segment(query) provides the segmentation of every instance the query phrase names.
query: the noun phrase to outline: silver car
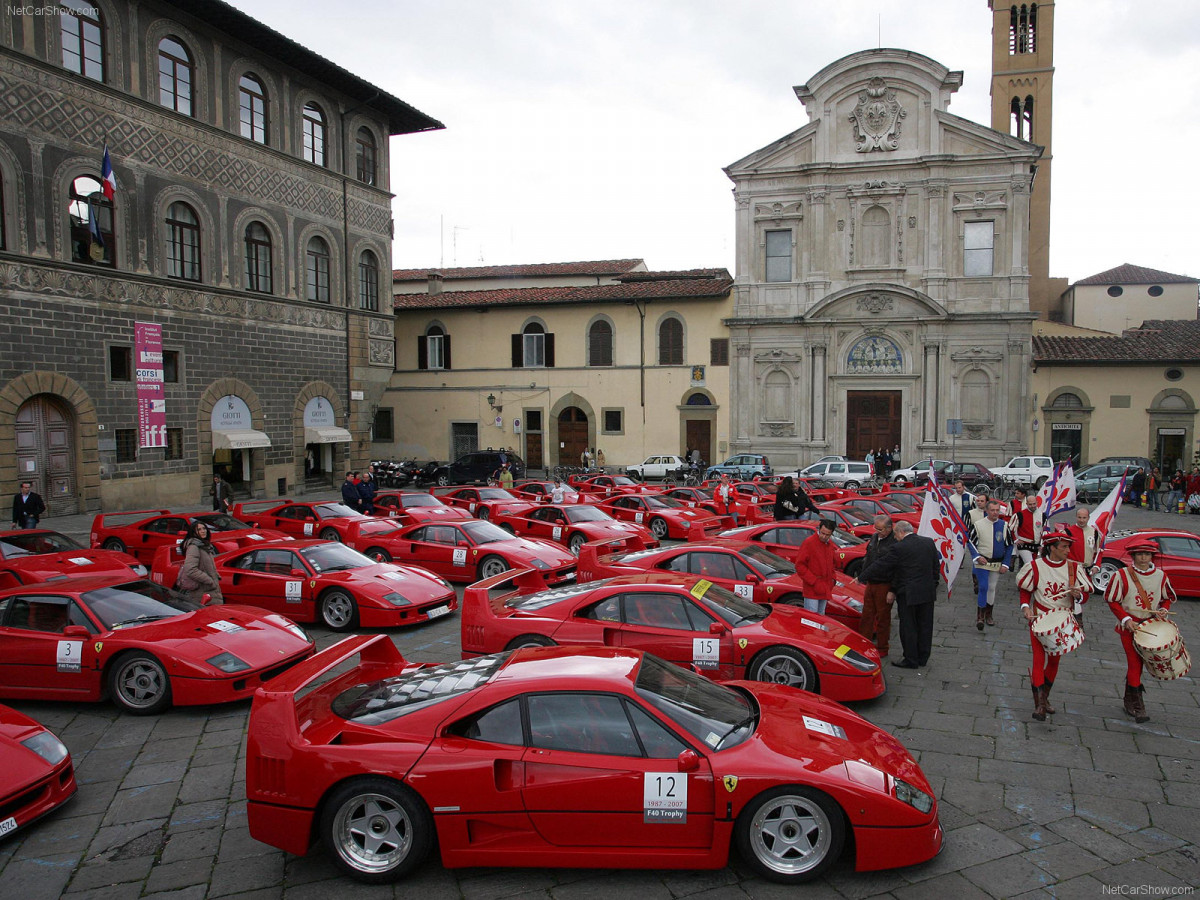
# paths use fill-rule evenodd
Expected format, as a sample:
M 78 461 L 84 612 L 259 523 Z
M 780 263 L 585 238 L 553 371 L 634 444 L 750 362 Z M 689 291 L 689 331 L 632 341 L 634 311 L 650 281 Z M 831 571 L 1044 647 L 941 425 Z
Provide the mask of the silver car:
M 815 462 L 799 472 L 800 476 L 806 478 L 818 478 L 845 488 L 854 488 L 874 478 L 874 465 L 864 462 L 847 461 Z

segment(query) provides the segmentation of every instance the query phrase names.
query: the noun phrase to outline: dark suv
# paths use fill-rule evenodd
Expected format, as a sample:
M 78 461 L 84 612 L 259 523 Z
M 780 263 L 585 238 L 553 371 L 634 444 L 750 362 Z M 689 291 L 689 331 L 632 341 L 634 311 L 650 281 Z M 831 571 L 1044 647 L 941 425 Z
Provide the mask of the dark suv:
M 525 464 L 518 455 L 510 451 L 501 451 L 489 449 L 471 452 L 463 455 L 453 462 L 440 468 L 435 475 L 437 485 L 462 484 L 483 484 L 500 470 L 503 462 L 507 462 L 515 480 L 525 477 Z

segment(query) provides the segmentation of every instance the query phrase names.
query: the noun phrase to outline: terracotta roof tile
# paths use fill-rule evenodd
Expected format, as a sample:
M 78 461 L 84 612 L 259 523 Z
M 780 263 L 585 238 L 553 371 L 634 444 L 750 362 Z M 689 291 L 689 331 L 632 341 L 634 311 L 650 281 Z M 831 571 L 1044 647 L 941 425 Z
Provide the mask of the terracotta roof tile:
M 1138 363 L 1200 363 L 1200 321 L 1186 320 L 1146 320 L 1139 328 L 1126 330 L 1121 336 L 1101 337 L 1069 337 L 1038 335 L 1033 336 L 1033 356 L 1035 364 Z
M 1105 285 L 1185 283 L 1200 283 L 1200 279 L 1125 263 L 1117 267 L 1077 281 L 1073 285 Z
M 490 266 L 446 268 L 398 269 L 393 271 L 393 282 L 425 281 L 430 273 L 440 274 L 444 280 L 499 278 L 566 276 L 570 275 L 601 276 L 614 276 L 621 275 L 645 262 L 640 259 L 624 259 L 619 260 L 584 261 L 576 262 L 500 265 Z
M 663 271 L 634 271 L 618 276 L 618 280 L 624 282 L 694 279 L 727 279 L 731 277 L 727 269 L 721 268 Z
M 438 294 L 421 293 L 395 295 L 394 309 L 423 309 L 592 303 L 664 299 L 710 299 L 728 296 L 734 280 L 726 273 L 724 278 L 694 278 L 583 286 L 530 287 L 471 291 L 444 291 Z

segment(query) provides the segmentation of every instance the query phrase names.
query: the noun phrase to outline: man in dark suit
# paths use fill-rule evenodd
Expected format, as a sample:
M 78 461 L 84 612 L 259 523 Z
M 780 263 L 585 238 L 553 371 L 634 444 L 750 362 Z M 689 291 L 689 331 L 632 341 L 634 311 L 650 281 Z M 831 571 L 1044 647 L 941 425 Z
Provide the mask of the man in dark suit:
M 885 581 L 891 583 L 898 610 L 898 628 L 903 654 L 903 660 L 892 662 L 895 666 L 914 669 L 927 664 L 931 651 L 934 615 L 934 603 L 940 575 L 940 559 L 934 540 L 914 533 L 910 522 L 898 521 L 892 529 L 897 542 L 891 550 L 862 570 L 858 577 L 862 582 Z

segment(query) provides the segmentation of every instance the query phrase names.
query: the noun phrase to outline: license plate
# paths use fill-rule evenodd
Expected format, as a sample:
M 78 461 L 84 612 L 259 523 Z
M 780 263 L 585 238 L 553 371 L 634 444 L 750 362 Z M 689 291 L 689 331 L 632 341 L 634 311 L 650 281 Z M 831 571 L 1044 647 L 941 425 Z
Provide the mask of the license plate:
M 447 614 L 451 611 L 448 605 L 441 605 L 427 610 L 426 614 L 429 619 L 436 618 Z
M 4 835 L 17 829 L 18 825 L 15 817 L 10 817 L 0 822 L 0 835 Z

